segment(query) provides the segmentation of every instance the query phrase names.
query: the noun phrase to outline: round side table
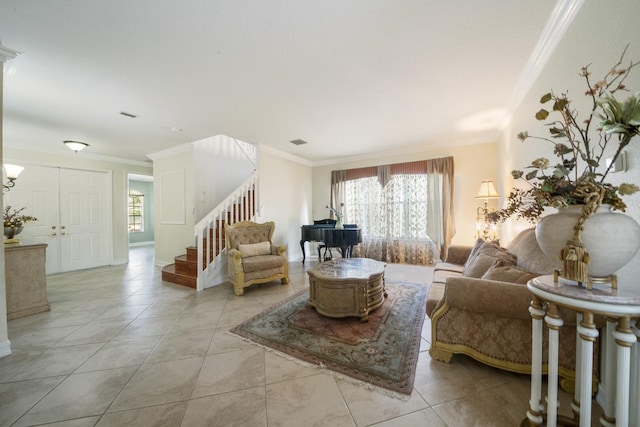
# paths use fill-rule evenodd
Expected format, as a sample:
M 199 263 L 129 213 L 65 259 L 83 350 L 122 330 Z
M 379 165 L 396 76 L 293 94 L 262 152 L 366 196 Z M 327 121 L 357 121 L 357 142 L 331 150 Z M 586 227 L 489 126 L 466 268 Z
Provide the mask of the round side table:
M 573 405 L 574 423 L 582 427 L 591 426 L 593 343 L 600 336 L 593 320 L 595 315 L 604 315 L 607 319 L 607 330 L 604 336 L 604 346 L 607 352 L 605 359 L 605 395 L 604 414 L 600 421 L 605 426 L 628 427 L 630 418 L 634 424 L 640 422 L 640 409 L 638 391 L 640 376 L 638 370 L 638 341 L 639 333 L 637 320 L 640 316 L 640 289 L 627 289 L 623 283 L 615 289 L 605 284 L 594 284 L 592 290 L 560 277 L 556 283 L 552 274 L 531 279 L 526 286 L 533 295 L 529 311 L 532 317 L 532 370 L 530 407 L 526 414 L 530 426 L 542 425 L 545 406 L 542 402 L 542 369 L 543 319 L 549 329 L 548 386 L 546 410 L 547 426 L 556 426 L 558 422 L 558 362 L 559 330 L 564 324 L 558 313 L 558 306 L 577 311 L 576 384 Z M 630 400 L 633 400 L 633 413 L 630 413 Z M 632 352 L 636 363 L 631 364 Z

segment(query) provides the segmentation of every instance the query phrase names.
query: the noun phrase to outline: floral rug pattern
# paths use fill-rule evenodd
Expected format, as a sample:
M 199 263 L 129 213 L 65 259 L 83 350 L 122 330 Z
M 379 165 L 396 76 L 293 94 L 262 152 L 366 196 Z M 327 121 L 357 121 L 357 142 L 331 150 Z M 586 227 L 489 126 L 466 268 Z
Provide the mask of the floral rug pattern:
M 308 305 L 308 290 L 302 291 L 233 328 L 230 332 L 260 345 L 366 383 L 404 394 L 411 394 L 420 346 L 421 332 L 425 314 L 426 286 L 403 282 L 387 281 L 386 286 L 388 296 L 382 306 L 370 314 L 368 322 L 362 322 L 356 317 L 333 319 L 321 315 Z

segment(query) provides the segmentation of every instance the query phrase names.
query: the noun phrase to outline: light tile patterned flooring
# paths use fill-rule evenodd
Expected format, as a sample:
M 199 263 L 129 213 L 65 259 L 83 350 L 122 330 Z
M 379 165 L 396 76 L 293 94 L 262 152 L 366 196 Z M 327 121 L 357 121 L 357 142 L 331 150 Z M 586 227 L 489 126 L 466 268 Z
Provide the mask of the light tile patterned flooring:
M 279 281 L 246 289 L 244 297 L 236 297 L 228 283 L 200 292 L 162 282 L 159 268 L 154 266 L 152 247 L 137 247 L 130 251 L 130 264 L 60 274 L 47 277 L 51 311 L 9 321 L 9 333 L 13 354 L 0 359 L 0 426 L 54 425 L 59 426 L 331 426 L 516 426 L 523 420 L 528 405 L 529 377 L 489 368 L 463 356 L 455 356 L 450 364 L 434 361 L 429 357 L 430 323 L 426 319 L 413 394 L 408 399 L 400 399 L 337 379 L 320 370 L 298 364 L 227 334 L 228 329 L 308 285 L 306 269 L 318 262 L 312 257 L 303 265 L 299 262 L 290 263 L 290 285 L 281 285 Z M 386 273 L 387 278 L 428 284 L 432 270 L 426 267 L 389 264 Z M 568 396 L 563 395 L 563 408 L 567 410 Z

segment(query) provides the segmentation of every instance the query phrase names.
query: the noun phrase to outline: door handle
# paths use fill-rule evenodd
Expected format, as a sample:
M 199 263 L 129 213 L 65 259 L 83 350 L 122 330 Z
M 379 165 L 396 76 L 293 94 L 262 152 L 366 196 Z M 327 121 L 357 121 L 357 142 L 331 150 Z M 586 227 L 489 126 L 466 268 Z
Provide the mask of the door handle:
M 51 236 L 55 236 L 58 234 L 56 232 L 52 232 L 51 235 Z

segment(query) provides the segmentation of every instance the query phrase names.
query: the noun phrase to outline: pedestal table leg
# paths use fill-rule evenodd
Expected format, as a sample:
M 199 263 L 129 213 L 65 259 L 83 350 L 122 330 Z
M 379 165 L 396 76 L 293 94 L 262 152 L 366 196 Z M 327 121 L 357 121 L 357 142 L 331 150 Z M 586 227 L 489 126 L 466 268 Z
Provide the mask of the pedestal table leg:
M 577 330 L 581 338 L 581 370 L 580 374 L 581 380 L 580 407 L 580 427 L 591 427 L 592 398 L 593 346 L 594 341 L 598 336 L 598 332 L 593 321 L 593 314 L 586 311 L 583 315 L 583 321 L 577 326 Z
M 599 419 L 603 427 L 613 427 L 616 425 L 615 420 L 615 399 L 614 399 L 616 387 L 616 357 L 617 359 L 615 342 L 613 336 L 618 319 L 607 317 L 606 328 L 606 332 L 604 336 L 603 342 L 605 354 L 605 364 L 601 384 L 604 392 L 605 400 L 602 417 Z
M 636 426 L 640 425 L 640 327 L 640 320 L 637 319 L 632 321 L 632 332 L 635 336 L 636 340 L 631 349 L 631 373 L 630 378 L 631 382 L 630 393 L 631 398 L 630 403 L 630 425 Z
M 547 405 L 547 427 L 556 427 L 558 414 L 558 365 L 559 343 L 559 328 L 563 325 L 563 321 L 558 314 L 558 307 L 554 304 L 550 302 L 548 311 L 545 320 L 549 329 L 548 382 Z
M 534 297 L 529 308 L 532 319 L 532 359 L 531 382 L 531 392 L 527 416 L 530 425 L 534 426 L 541 425 L 543 421 L 542 412 L 544 408 L 542 404 L 542 357 L 543 335 L 543 320 L 545 312 L 539 299 Z
M 614 334 L 618 350 L 617 367 L 616 412 L 615 410 L 616 420 L 616 425 L 622 427 L 627 427 L 629 424 L 629 386 L 630 366 L 631 346 L 637 341 L 636 337 L 631 331 L 629 317 L 621 317 L 618 322 L 618 325 Z

